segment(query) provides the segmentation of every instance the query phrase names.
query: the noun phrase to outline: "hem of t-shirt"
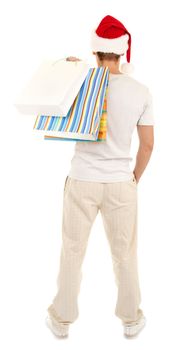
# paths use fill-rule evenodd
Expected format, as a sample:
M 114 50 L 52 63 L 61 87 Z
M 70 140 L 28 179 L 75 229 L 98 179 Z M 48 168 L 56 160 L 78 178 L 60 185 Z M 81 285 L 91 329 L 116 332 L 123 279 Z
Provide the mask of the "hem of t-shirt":
M 115 178 L 105 179 L 107 178 L 91 178 L 93 177 L 87 178 L 76 176 L 74 176 L 69 174 L 68 177 L 72 178 L 76 180 L 82 181 L 93 182 L 99 182 L 106 183 L 121 182 L 130 181 L 133 177 L 133 172 L 129 177 Z
M 142 123 L 144 122 L 140 123 L 140 122 L 136 124 L 138 125 L 150 126 L 154 126 L 156 124 L 153 122 L 146 122 Z

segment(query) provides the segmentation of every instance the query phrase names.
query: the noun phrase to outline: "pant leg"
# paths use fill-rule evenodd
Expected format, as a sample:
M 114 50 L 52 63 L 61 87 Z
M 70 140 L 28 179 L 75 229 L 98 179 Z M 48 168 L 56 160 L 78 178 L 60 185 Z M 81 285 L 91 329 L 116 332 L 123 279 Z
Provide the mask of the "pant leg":
M 104 190 L 104 195 L 102 205 L 100 209 L 101 214 L 107 238 L 110 246 L 112 258 L 116 284 L 118 288 L 117 300 L 115 310 L 115 314 L 124 322 L 132 324 L 136 322 L 140 318 L 143 313 L 139 307 L 141 300 L 141 298 L 138 275 L 137 256 L 137 184 L 134 178 L 128 181 L 106 184 Z
M 63 219 L 62 224 L 62 244 L 60 258 L 60 267 L 57 279 L 57 285 L 58 289 L 52 303 L 47 309 L 50 314 L 60 322 L 65 321 L 74 322 L 78 316 L 78 297 L 82 275 L 82 263 L 84 258 L 88 240 L 92 225 L 97 215 L 99 209 L 98 207 L 100 192 L 99 184 L 97 183 L 82 181 L 67 177 L 64 192 Z

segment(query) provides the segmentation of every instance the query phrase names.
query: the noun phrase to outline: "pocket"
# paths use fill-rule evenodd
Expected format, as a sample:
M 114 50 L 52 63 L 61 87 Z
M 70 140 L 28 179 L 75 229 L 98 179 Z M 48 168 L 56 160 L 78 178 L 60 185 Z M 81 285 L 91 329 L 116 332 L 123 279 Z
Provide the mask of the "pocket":
M 134 174 L 133 173 L 133 179 L 132 177 L 133 184 L 134 182 L 137 186 L 137 182 Z
M 65 180 L 64 189 L 64 194 L 65 192 L 68 180 L 68 175 L 67 175 Z
M 71 180 L 72 180 L 70 176 L 68 175 L 65 180 L 64 189 L 64 198 L 66 196 L 69 190 L 71 184 Z

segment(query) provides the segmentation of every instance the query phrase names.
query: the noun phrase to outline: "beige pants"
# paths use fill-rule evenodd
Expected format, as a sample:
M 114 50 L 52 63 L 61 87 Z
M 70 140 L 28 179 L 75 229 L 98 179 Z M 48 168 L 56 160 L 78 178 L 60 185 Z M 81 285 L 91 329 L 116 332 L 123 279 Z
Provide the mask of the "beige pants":
M 134 176 L 130 181 L 110 183 L 90 182 L 77 180 L 67 176 L 64 189 L 64 200 L 62 230 L 62 244 L 60 258 L 60 268 L 57 280 L 58 290 L 51 304 L 47 309 L 50 315 L 54 317 L 58 322 L 65 321 L 74 322 L 77 318 L 79 313 L 78 308 L 78 302 L 77 298 L 79 293 L 82 276 L 81 270 L 89 236 L 93 223 L 100 208 L 105 231 L 110 247 L 116 284 L 118 289 L 115 313 L 122 321 L 132 324 L 139 320 L 143 312 L 139 307 L 141 300 L 138 275 L 137 252 L 137 184 Z

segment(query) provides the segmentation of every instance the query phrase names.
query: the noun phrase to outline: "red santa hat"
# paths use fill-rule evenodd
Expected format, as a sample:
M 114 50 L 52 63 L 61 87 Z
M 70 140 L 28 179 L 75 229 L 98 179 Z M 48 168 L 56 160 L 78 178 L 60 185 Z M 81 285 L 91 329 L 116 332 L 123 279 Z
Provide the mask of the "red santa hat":
M 125 27 L 120 21 L 113 17 L 108 15 L 102 19 L 97 28 L 98 29 L 93 29 L 91 36 L 91 47 L 94 52 L 100 51 L 102 52 L 109 53 L 124 54 L 126 51 L 126 57 L 127 63 L 121 64 L 121 69 L 122 73 L 129 74 L 133 72 L 134 66 L 130 63 L 131 49 L 131 35 Z

